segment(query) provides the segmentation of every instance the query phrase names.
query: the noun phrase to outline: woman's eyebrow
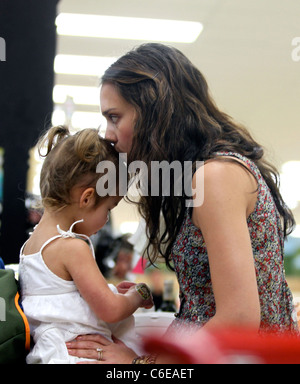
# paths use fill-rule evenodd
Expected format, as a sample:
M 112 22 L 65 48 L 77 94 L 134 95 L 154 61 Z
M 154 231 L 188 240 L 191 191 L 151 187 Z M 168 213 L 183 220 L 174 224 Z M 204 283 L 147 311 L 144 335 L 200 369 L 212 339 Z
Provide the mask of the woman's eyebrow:
M 109 115 L 111 112 L 116 110 L 116 108 L 110 108 L 102 112 L 102 115 L 105 116 Z

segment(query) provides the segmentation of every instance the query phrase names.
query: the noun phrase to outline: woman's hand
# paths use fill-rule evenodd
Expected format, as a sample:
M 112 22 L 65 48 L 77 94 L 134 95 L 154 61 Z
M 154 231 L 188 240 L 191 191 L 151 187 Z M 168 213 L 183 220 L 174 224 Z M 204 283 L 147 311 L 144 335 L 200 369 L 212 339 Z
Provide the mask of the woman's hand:
M 67 348 L 70 355 L 82 358 L 93 359 L 96 361 L 87 361 L 78 364 L 132 364 L 133 359 L 137 357 L 136 353 L 130 349 L 121 341 L 113 337 L 113 343 L 104 337 L 100 335 L 86 335 L 84 336 L 79 336 L 74 340 L 70 342 L 66 343 Z M 100 355 L 102 357 L 102 361 L 98 361 Z M 99 355 L 99 349 L 102 350 L 101 354 Z

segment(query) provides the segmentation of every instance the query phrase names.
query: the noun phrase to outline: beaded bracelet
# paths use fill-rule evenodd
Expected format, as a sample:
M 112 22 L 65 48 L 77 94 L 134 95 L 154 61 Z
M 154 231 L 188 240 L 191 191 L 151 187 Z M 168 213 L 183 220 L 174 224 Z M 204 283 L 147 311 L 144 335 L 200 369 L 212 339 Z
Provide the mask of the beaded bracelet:
M 150 364 L 154 364 L 156 363 L 157 355 L 146 355 L 138 357 L 133 360 L 132 364 L 145 364 L 143 365 Z

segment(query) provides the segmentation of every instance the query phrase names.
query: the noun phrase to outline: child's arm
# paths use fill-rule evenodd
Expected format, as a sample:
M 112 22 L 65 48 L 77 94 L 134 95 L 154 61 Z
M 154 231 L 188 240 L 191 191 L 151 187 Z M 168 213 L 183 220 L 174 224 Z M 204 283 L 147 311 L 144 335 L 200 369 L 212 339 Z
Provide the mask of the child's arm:
M 152 298 L 147 300 L 143 300 L 142 296 L 136 291 L 135 287 L 130 288 L 126 294 L 116 294 L 112 292 L 108 286 L 107 282 L 99 269 L 97 264 L 93 257 L 89 246 L 83 241 L 79 239 L 65 239 L 65 241 L 61 241 L 62 251 L 61 257 L 65 267 L 72 278 L 82 296 L 88 303 L 95 314 L 105 322 L 112 323 L 120 321 L 131 315 L 140 307 L 151 308 L 153 305 Z

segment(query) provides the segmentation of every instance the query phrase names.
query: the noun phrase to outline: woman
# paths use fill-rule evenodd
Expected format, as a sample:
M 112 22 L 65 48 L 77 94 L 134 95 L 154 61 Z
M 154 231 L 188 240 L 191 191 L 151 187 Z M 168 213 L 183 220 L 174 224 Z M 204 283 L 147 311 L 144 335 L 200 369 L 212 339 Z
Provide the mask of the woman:
M 202 205 L 188 206 L 187 202 L 190 197 L 183 193 L 179 197 L 175 192 L 175 183 L 171 181 L 170 196 L 164 196 L 161 190 L 160 196 L 142 196 L 139 203 L 139 210 L 147 225 L 148 246 L 147 255 L 153 263 L 159 256 L 163 256 L 168 266 L 173 266 L 180 286 L 181 309 L 171 328 L 179 335 L 181 329 L 196 332 L 201 329 L 213 329 L 219 326 L 251 327 L 259 332 L 298 332 L 291 295 L 285 279 L 283 262 L 284 238 L 293 230 L 294 222 L 292 214 L 284 203 L 278 188 L 278 174 L 275 168 L 265 161 L 263 149 L 246 130 L 218 109 L 210 95 L 206 81 L 197 68 L 177 49 L 158 44 L 145 44 L 122 57 L 107 70 L 102 79 L 101 102 L 102 113 L 108 121 L 106 137 L 114 143 L 117 150 L 128 154 L 128 163 L 137 160 L 145 162 L 149 170 L 154 161 L 179 161 L 183 165 L 188 162 L 204 161 L 204 197 Z M 95 336 L 89 336 L 72 344 L 71 353 L 85 357 L 96 352 L 101 344 L 104 362 L 130 362 L 135 356 L 121 343 L 110 344 Z M 193 199 L 202 199 L 198 181 L 203 177 L 203 169 L 193 168 L 192 188 L 196 191 Z M 148 187 L 151 192 L 151 178 L 148 174 Z

